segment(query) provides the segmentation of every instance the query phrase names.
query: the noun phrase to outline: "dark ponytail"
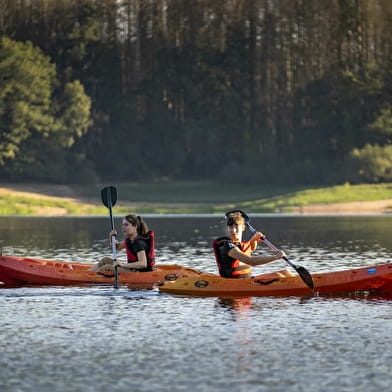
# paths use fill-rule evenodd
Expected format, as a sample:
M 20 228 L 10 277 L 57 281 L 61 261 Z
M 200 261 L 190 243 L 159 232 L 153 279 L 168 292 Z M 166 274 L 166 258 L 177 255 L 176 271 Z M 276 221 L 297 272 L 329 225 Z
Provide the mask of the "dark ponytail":
M 148 227 L 147 225 L 141 217 L 137 215 L 129 215 L 125 216 L 125 218 L 128 222 L 135 226 L 136 226 L 138 235 L 140 236 L 145 235 L 148 231 Z

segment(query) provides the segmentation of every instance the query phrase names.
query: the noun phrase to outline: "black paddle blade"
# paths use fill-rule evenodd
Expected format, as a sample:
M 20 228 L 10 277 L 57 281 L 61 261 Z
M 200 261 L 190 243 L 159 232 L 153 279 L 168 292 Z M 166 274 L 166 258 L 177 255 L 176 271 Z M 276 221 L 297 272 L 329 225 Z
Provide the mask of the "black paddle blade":
M 308 270 L 301 266 L 296 266 L 295 269 L 305 284 L 312 290 L 314 289 L 314 283 L 311 275 L 308 271 Z
M 113 186 L 109 186 L 104 188 L 101 190 L 101 196 L 102 202 L 107 208 L 111 208 L 112 207 L 116 204 L 117 198 L 117 191 L 115 187 Z

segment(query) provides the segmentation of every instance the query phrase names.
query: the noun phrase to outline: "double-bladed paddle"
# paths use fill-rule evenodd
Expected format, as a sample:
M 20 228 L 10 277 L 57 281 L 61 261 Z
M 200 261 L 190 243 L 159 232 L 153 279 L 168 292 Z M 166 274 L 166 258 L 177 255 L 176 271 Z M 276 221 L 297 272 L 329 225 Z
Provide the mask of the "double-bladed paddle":
M 117 189 L 113 186 L 109 186 L 101 189 L 101 199 L 103 204 L 109 209 L 111 226 L 111 230 L 114 230 L 114 221 L 113 217 L 112 208 L 116 203 L 117 199 Z M 112 258 L 115 263 L 117 259 L 116 246 L 116 237 L 113 235 L 111 239 L 112 249 Z M 115 279 L 115 287 L 118 288 L 118 268 L 116 265 L 114 273 Z
M 314 283 L 311 275 L 308 270 L 301 266 L 298 266 L 291 262 L 287 257 L 282 257 L 291 267 L 295 269 L 303 281 L 310 289 L 314 290 Z M 250 219 L 246 213 L 241 210 L 237 209 L 238 210 L 233 210 L 226 213 L 225 216 L 226 218 L 231 214 L 236 212 L 241 214 L 245 221 L 246 225 L 252 233 L 256 233 L 257 230 L 253 227 L 252 227 L 250 223 Z M 275 253 L 279 252 L 279 249 L 277 248 L 264 236 L 263 240 L 266 245 Z

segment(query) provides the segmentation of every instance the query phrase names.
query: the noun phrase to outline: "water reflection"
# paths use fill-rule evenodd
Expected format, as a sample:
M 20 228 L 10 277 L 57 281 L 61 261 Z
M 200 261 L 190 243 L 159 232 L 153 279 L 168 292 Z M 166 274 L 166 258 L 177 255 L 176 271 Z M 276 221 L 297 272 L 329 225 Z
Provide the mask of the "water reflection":
M 242 320 L 247 318 L 252 307 L 252 297 L 245 297 L 243 298 L 217 298 L 217 305 L 223 308 L 229 310 L 232 315 L 234 320 Z

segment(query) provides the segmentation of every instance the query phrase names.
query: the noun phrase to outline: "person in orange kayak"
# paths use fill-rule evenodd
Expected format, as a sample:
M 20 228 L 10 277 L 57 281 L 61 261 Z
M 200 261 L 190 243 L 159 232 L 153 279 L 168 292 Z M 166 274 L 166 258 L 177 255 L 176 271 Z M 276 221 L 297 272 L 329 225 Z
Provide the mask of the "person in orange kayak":
M 125 249 L 127 254 L 127 262 L 114 261 L 108 257 L 102 259 L 95 270 L 102 271 L 107 271 L 114 270 L 114 267 L 119 267 L 119 271 L 138 271 L 143 272 L 148 271 L 152 271 L 155 264 L 154 233 L 148 229 L 147 225 L 141 217 L 136 215 L 128 215 L 123 218 L 121 228 L 125 238 L 120 242 L 116 241 L 116 250 L 120 250 Z M 113 230 L 109 233 L 110 245 L 113 238 L 117 236 L 117 230 Z
M 227 237 L 220 237 L 213 242 L 213 248 L 220 276 L 227 278 L 250 278 L 252 270 L 251 266 L 263 265 L 282 258 L 286 256 L 284 252 L 280 251 L 271 256 L 259 255 L 252 256 L 251 253 L 256 250 L 258 242 L 263 240 L 264 236 L 261 232 L 256 232 L 249 241 L 242 241 L 242 235 L 246 228 L 245 220 L 239 211 L 228 214 L 226 224 L 226 229 Z

